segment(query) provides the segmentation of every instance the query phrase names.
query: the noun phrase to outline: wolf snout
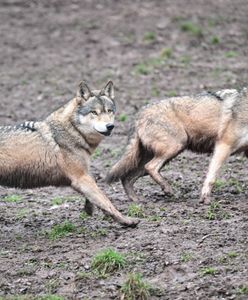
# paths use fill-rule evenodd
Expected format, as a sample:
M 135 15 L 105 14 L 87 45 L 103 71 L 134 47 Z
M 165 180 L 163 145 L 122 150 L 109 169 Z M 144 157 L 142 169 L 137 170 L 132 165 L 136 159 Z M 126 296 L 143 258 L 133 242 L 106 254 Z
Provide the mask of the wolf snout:
M 106 127 L 108 131 L 112 131 L 115 126 L 113 126 L 115 125 L 110 123 L 106 125 Z

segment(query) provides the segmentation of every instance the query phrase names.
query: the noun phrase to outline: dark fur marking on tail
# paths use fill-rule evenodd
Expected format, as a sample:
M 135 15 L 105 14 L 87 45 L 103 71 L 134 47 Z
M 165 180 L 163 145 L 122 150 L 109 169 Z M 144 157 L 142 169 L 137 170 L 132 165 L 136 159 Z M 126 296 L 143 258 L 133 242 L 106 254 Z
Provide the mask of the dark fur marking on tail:
M 221 101 L 223 101 L 223 98 L 218 95 L 214 92 L 210 91 L 207 91 L 207 94 L 212 96 L 216 98 Z
M 35 122 L 31 121 L 27 121 L 14 127 L 14 129 L 16 129 L 29 130 L 33 132 L 34 131 L 36 131 L 35 124 Z
M 205 96 L 211 96 L 219 100 L 219 101 L 223 101 L 224 99 L 214 92 L 210 91 L 206 91 L 204 92 L 203 92 L 197 95 L 198 96 L 200 97 Z

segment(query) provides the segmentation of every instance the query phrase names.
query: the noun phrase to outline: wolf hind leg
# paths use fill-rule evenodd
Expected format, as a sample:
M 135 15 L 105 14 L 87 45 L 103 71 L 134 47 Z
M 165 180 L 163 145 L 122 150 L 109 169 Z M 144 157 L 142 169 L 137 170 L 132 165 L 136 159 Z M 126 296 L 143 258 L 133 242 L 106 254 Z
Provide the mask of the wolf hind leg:
M 137 167 L 136 168 L 131 170 L 126 176 L 121 179 L 124 189 L 129 199 L 135 202 L 138 202 L 138 200 L 143 200 L 143 196 L 137 196 L 137 195 L 134 190 L 134 185 L 137 180 L 141 177 L 148 175 L 144 167 L 147 162 L 150 161 L 153 156 L 153 154 L 142 147 L 142 150 L 140 154 L 141 157 Z
M 126 177 L 121 180 L 125 191 L 129 199 L 135 202 L 138 202 L 139 199 L 142 200 L 142 197 L 137 196 L 137 195 L 134 190 L 134 185 L 135 183 L 138 179 L 139 178 L 147 174 L 144 168 L 144 166 L 142 166 L 142 168 L 137 170 L 134 172 L 129 173 Z
M 163 191 L 167 194 L 173 194 L 172 188 L 171 187 L 167 180 L 160 174 L 160 171 L 165 164 L 166 163 L 179 154 L 183 149 L 184 148 L 182 144 L 171 139 L 166 141 L 166 143 L 162 142 L 156 142 L 154 148 L 152 148 L 152 149 L 154 153 L 154 158 L 149 161 L 145 166 L 145 169 L 148 174 L 152 177 L 154 181 L 160 185 Z

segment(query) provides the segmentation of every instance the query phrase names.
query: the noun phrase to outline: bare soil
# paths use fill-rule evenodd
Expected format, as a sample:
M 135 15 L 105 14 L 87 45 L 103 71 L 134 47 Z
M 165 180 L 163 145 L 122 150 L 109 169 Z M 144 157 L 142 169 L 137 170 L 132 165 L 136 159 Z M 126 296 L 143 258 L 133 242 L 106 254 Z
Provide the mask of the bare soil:
M 73 97 L 78 83 L 84 77 L 95 89 L 103 86 L 109 78 L 115 82 L 118 108 L 116 127 L 112 135 L 101 144 L 92 161 L 92 171 L 99 185 L 123 213 L 127 214 L 130 203 L 119 183 L 109 186 L 104 183 L 103 179 L 107 171 L 120 155 L 126 143 L 129 127 L 138 109 L 149 101 L 167 96 L 193 94 L 205 89 L 212 90 L 248 86 L 248 2 L 244 0 L 230 0 L 122 1 L 106 0 L 102 1 L 28 0 L 2 0 L 0 4 L 0 63 L 1 85 L 0 124 L 12 124 L 23 121 L 41 119 Z M 199 193 L 209 162 L 209 156 L 184 152 L 165 167 L 164 174 L 173 186 L 175 194 L 172 198 L 166 197 L 149 178 L 140 179 L 137 185 L 144 216 L 136 229 L 125 228 L 105 218 L 99 210 L 90 218 L 79 218 L 84 206 L 84 198 L 68 188 L 47 188 L 22 191 L 0 187 L 0 299 L 12 299 L 11 295 L 27 295 L 32 300 L 36 295 L 55 294 L 67 299 L 118 299 L 120 286 L 126 278 L 128 272 L 140 272 L 145 280 L 154 288 L 150 299 L 247 299 L 248 266 L 247 231 L 248 192 L 247 187 L 247 160 L 240 156 L 230 158 L 223 169 L 213 196 L 218 204 L 211 208 L 198 204 Z M 113 248 L 126 256 L 128 263 L 123 270 L 105 278 L 98 278 L 91 270 L 91 259 L 100 249 Z M 78 230 L 63 238 L 54 240 L 49 239 L 47 233 L 55 224 L 61 224 L 66 220 L 74 224 Z M 215 274 L 203 274 L 209 268 L 215 268 Z M 56 200 L 64 203 L 55 206 Z

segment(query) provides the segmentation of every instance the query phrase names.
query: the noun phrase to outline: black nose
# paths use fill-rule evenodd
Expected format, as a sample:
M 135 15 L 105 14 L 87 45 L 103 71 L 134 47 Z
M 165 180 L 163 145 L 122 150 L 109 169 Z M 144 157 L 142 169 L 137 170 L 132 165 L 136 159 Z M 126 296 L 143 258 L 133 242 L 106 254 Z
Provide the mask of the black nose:
M 111 131 L 114 127 L 114 125 L 112 124 L 108 124 L 106 125 L 107 129 L 107 130 Z

